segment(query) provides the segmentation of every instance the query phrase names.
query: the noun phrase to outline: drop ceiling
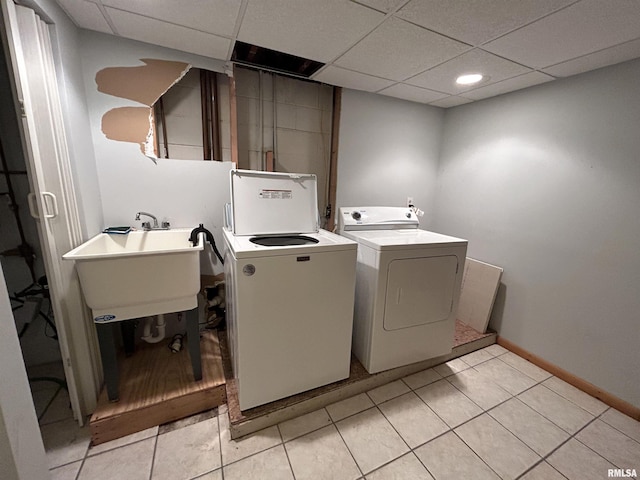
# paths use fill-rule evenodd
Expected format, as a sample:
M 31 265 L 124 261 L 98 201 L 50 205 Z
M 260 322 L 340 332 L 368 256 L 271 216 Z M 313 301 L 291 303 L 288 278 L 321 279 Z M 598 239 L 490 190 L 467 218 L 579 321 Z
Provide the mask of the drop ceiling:
M 56 0 L 79 27 L 229 61 L 236 40 L 325 63 L 311 78 L 329 84 L 386 95 L 446 108 L 494 96 L 640 57 L 640 0 L 246 0 Z M 477 72 L 486 76 L 481 83 L 471 86 L 457 86 L 455 80 L 459 74 Z

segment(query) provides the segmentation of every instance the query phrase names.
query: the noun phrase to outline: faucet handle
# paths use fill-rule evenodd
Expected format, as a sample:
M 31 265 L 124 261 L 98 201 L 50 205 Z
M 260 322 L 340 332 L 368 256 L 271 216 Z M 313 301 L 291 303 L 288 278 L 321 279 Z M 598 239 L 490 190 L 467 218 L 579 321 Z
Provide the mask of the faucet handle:
M 142 228 L 145 230 L 150 230 L 151 228 L 150 222 L 142 222 Z
M 163 221 L 162 224 L 162 228 L 165 229 L 169 229 L 170 227 L 170 222 L 166 221 Z

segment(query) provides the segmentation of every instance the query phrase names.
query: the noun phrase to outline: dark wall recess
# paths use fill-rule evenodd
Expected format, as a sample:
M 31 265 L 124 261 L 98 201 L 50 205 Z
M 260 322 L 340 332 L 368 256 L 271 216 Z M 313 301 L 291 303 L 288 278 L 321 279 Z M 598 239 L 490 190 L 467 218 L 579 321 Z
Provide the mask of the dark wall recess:
M 321 68 L 324 64 L 319 62 L 258 46 L 236 41 L 232 55 L 231 60 L 239 64 L 250 66 L 301 77 L 308 78 Z

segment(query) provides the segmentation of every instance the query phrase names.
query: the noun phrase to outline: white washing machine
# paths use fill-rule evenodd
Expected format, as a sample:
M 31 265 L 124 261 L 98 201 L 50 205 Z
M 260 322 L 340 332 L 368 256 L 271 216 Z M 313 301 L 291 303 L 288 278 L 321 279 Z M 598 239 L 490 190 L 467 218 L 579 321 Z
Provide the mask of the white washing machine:
M 237 384 L 240 409 L 244 410 L 349 377 L 354 300 L 357 242 L 318 228 L 316 175 L 305 175 L 231 170 L 231 205 L 227 208 L 228 226 L 224 229 L 228 332 L 234 374 Z
M 357 273 L 353 339 L 353 352 L 370 374 L 436 357 L 452 352 L 456 317 L 467 245 L 465 240 L 419 229 L 419 221 L 411 208 L 385 207 L 347 207 L 339 209 L 338 229 L 341 235 L 358 242 Z

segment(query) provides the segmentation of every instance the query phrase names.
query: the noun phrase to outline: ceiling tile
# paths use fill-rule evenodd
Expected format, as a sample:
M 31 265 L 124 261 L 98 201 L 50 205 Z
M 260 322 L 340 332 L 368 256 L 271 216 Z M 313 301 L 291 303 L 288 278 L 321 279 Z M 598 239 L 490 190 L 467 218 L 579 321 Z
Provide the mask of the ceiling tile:
M 483 46 L 487 50 L 535 68 L 541 68 L 556 64 L 624 42 L 640 37 L 640 2 L 636 0 L 583 0 L 573 5 L 546 17 Z
M 392 17 L 387 20 L 379 27 L 334 63 L 353 70 L 385 78 L 401 81 L 426 69 L 450 59 L 468 49 L 467 45 L 457 42 L 404 21 Z
M 269 0 L 249 0 L 238 35 L 238 40 L 321 62 L 328 62 L 338 56 L 374 28 L 385 17 L 382 13 L 346 0 Z
M 220 37 L 142 16 L 106 7 L 107 12 L 119 33 L 124 37 L 187 52 L 219 59 L 226 60 L 231 40 Z
M 353 0 L 360 4 L 368 6 L 384 13 L 390 12 L 394 10 L 401 4 L 407 0 Z
M 311 78 L 314 80 L 333 85 L 367 91 L 374 92 L 393 84 L 395 82 L 388 80 L 379 78 L 348 70 L 333 66 L 328 66 Z
M 554 80 L 554 77 L 538 72 L 532 72 L 489 85 L 465 92 L 464 95 L 469 98 L 474 100 L 478 100 L 514 91 L 553 80 Z
M 102 0 L 103 5 L 112 7 L 153 18 L 214 34 L 230 37 L 233 33 L 241 2 L 234 0 L 189 0 L 187 9 L 185 3 L 172 0 L 136 1 L 128 0 Z
M 94 3 L 82 0 L 56 0 L 72 19 L 77 26 L 86 29 L 110 34 L 114 33 L 105 19 L 97 5 Z
M 512 0 L 488 0 L 480 1 L 458 0 L 412 0 L 395 15 L 429 29 L 473 45 L 478 45 L 533 21 L 571 3 L 576 0 L 520 0 L 516 2 Z
M 378 92 L 379 93 L 385 95 L 421 103 L 427 103 L 449 96 L 442 93 L 405 84 L 397 84 Z
M 532 71 L 527 68 L 478 49 L 474 49 L 436 67 L 405 81 L 410 84 L 453 94 L 467 91 L 475 87 L 458 85 L 454 82 L 459 75 L 471 73 L 480 73 L 489 77 L 485 82 L 495 83 L 504 79 L 523 74 Z
M 543 71 L 557 77 L 565 77 L 576 74 L 619 63 L 640 57 L 640 39 L 638 39 L 590 54 L 565 62 L 546 68 Z
M 458 96 L 450 96 L 443 99 L 428 103 L 430 105 L 443 108 L 448 108 L 457 106 L 465 104 L 472 102 L 472 100 Z

